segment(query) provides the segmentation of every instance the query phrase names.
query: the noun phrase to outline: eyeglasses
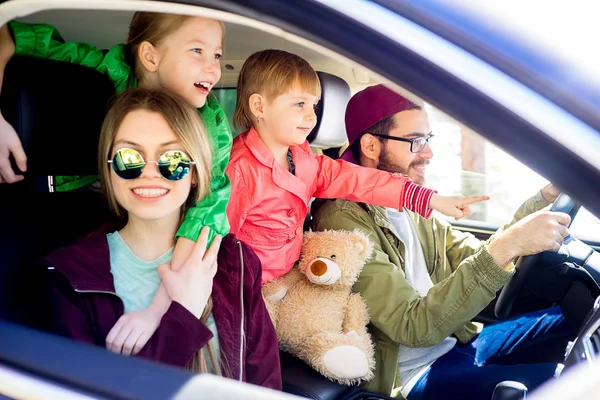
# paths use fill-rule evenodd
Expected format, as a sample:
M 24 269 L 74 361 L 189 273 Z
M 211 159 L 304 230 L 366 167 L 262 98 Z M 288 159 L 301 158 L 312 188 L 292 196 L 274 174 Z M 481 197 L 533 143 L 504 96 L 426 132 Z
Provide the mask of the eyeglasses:
M 422 151 L 435 135 L 431 134 L 425 137 L 418 137 L 411 139 L 402 138 L 381 134 L 367 132 L 371 135 L 397 141 L 410 142 L 410 151 L 413 153 L 418 153 Z
M 140 153 L 136 150 L 128 148 L 124 148 L 116 151 L 112 159 L 107 162 L 112 165 L 114 171 L 120 178 L 128 180 L 135 179 L 141 176 L 143 169 L 147 163 L 152 163 L 157 164 L 159 171 L 164 178 L 171 181 L 181 180 L 187 176 L 190 170 L 190 166 L 196 162 L 191 161 L 187 154 L 182 151 L 176 150 L 167 151 L 162 154 L 157 161 L 145 161 Z

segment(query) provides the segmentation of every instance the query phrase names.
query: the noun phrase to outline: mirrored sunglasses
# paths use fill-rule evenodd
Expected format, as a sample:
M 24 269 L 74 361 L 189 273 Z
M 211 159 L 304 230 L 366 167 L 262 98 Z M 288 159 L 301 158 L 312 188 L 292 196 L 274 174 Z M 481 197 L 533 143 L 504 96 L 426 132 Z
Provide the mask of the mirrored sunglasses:
M 141 154 L 136 150 L 128 148 L 124 148 L 116 151 L 112 159 L 108 159 L 108 163 L 112 165 L 114 171 L 120 178 L 128 180 L 135 179 L 141 176 L 144 166 L 148 163 L 157 164 L 158 170 L 164 178 L 171 181 L 175 181 L 183 179 L 189 174 L 191 166 L 194 162 L 190 158 L 185 152 L 178 150 L 172 150 L 164 152 L 156 161 L 145 161 Z

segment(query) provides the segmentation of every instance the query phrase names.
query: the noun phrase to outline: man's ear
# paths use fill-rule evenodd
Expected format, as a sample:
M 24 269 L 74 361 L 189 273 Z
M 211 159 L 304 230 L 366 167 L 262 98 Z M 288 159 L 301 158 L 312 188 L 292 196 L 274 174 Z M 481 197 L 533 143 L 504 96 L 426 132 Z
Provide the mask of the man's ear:
M 141 64 L 146 71 L 151 72 L 157 72 L 160 60 L 160 54 L 156 47 L 149 42 L 145 41 L 140 44 L 138 51 L 138 59 Z
M 257 93 L 253 93 L 249 99 L 249 104 L 250 110 L 254 117 L 259 120 L 264 118 L 264 105 L 266 100 L 261 94 Z
M 361 151 L 363 156 L 370 160 L 374 162 L 378 162 L 381 150 L 381 142 L 374 136 L 366 132 L 360 139 L 360 145 Z

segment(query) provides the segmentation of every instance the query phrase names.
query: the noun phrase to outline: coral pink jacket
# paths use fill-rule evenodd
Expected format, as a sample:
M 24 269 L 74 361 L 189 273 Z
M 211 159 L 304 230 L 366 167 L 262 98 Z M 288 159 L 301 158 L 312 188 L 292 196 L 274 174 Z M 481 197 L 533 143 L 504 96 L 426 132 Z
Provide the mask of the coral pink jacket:
M 405 175 L 361 167 L 345 161 L 316 155 L 310 150 L 308 142 L 291 148 L 295 169 L 295 176 L 276 162 L 270 151 L 262 141 L 255 129 L 251 128 L 248 132 L 241 134 L 234 139 L 230 162 L 225 170 L 233 185 L 227 211 L 232 233 L 251 247 L 262 261 L 262 283 L 268 282 L 289 272 L 299 257 L 303 240 L 303 224 L 309 209 L 308 205 L 311 198 L 339 198 L 399 209 L 406 207 L 428 218 L 432 214 L 428 204 L 435 191 L 416 185 Z

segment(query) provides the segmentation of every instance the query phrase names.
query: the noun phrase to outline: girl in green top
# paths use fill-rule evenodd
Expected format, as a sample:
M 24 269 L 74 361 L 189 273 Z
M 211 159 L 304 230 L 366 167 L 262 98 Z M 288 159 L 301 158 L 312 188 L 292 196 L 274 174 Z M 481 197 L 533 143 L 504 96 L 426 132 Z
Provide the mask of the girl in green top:
M 45 58 L 73 63 L 93 68 L 109 77 L 113 81 L 117 94 L 128 87 L 158 88 L 163 87 L 180 95 L 197 108 L 207 129 L 211 141 L 213 156 L 209 194 L 186 213 L 185 219 L 177 233 L 178 239 L 171 265 L 176 270 L 189 258 L 201 230 L 205 226 L 210 227 L 209 246 L 216 234 L 225 236 L 229 231 L 226 209 L 230 193 L 230 183 L 224 171 L 229 160 L 232 142 L 231 131 L 225 114 L 211 90 L 221 77 L 220 62 L 224 29 L 223 22 L 205 18 L 157 13 L 136 12 L 130 24 L 127 42 L 105 50 L 100 50 L 91 45 L 82 43 L 66 43 L 56 29 L 49 25 L 25 24 L 13 20 L 0 29 L 0 87 L 6 64 L 14 54 Z M 10 183 L 20 181 L 24 176 L 15 175 L 10 166 L 9 157 L 11 153 L 21 171 L 26 171 L 26 157 L 16 132 L 0 115 L 0 183 Z M 56 177 L 57 191 L 71 190 L 96 181 L 95 177 Z M 127 314 L 122 318 L 129 318 L 127 326 L 133 326 L 149 319 L 140 318 Z M 157 293 L 164 291 L 163 285 Z

